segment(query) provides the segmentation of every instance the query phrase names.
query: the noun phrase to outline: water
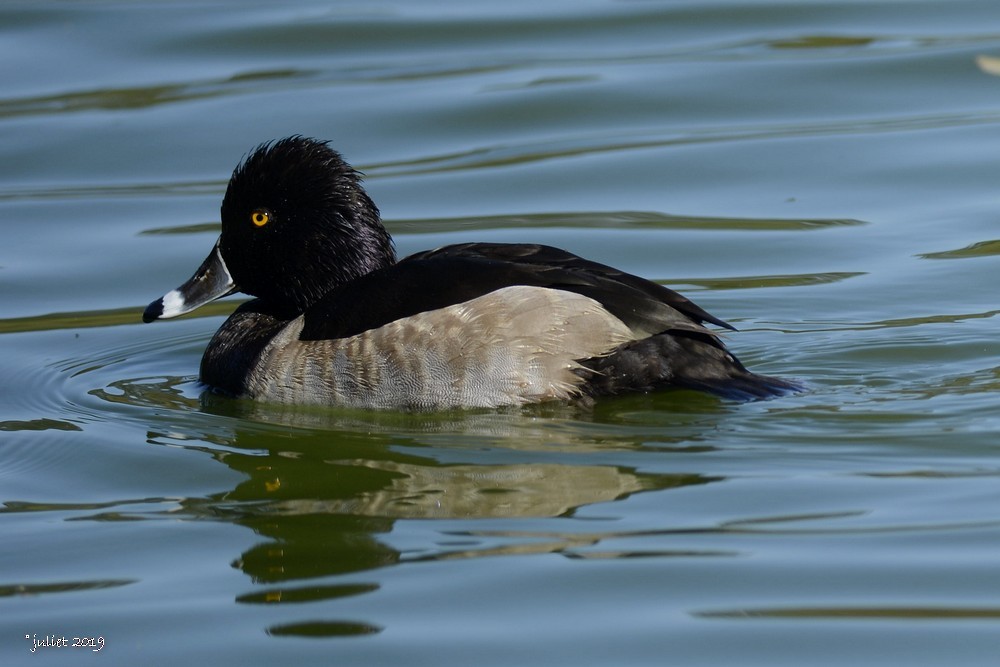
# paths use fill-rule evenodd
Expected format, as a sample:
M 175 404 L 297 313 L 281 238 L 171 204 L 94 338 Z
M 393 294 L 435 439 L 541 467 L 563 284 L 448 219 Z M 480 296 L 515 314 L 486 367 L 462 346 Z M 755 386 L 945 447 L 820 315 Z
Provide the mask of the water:
M 993 2 L 406 2 L 402 3 L 11 2 L 0 7 L 0 44 L 6 65 L 0 107 L 0 378 L 0 663 L 62 664 L 94 649 L 108 664 L 270 664 L 289 662 L 382 665 L 694 665 L 993 664 L 1000 645 L 998 477 L 997 230 L 1000 82 L 983 56 L 1000 56 L 1000 6 Z M 603 400 L 590 409 L 558 405 L 519 410 L 411 414 L 282 409 L 214 397 L 196 382 L 201 351 L 234 303 L 230 299 L 178 321 L 141 325 L 141 308 L 189 276 L 215 240 L 220 197 L 232 166 L 256 143 L 294 133 L 327 138 L 364 172 L 402 254 L 451 242 L 474 240 L 548 242 L 670 285 L 741 329 L 728 343 L 754 370 L 802 379 L 810 391 L 768 403 L 734 404 L 683 391 Z M 94 647 L 31 647 L 62 636 L 96 638 Z

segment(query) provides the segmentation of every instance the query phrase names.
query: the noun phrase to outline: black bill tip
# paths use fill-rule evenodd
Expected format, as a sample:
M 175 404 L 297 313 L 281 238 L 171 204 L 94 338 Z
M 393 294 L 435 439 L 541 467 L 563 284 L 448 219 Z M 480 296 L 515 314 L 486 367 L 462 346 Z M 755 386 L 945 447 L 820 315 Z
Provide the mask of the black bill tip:
M 148 305 L 144 311 L 142 316 L 142 320 L 144 323 L 148 323 L 158 319 L 163 315 L 163 299 L 160 298 Z

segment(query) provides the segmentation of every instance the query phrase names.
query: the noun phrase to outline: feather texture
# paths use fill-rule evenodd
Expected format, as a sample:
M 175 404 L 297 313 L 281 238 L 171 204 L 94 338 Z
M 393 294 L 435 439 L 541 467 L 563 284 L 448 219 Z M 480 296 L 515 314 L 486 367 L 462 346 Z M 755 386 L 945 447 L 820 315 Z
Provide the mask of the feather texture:
M 348 405 L 358 407 L 406 407 L 410 408 L 491 407 L 556 399 L 569 399 L 582 393 L 583 377 L 575 371 L 582 368 L 578 360 L 602 355 L 636 338 L 634 333 L 596 301 L 585 296 L 559 290 L 513 285 L 465 302 L 406 317 L 350 337 L 319 340 L 299 340 L 304 317 L 293 321 L 268 343 L 247 380 L 246 394 L 254 398 L 284 403 Z

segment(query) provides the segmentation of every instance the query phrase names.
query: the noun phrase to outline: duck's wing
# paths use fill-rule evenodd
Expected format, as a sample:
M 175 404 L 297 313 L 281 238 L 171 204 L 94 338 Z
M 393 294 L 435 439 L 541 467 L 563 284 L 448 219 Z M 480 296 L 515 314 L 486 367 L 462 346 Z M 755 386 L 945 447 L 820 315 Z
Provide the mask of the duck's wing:
M 301 340 L 318 340 L 349 337 L 402 318 L 468 301 L 505 287 L 520 285 L 563 290 L 590 297 L 640 335 L 645 336 L 671 330 L 684 331 L 714 340 L 713 334 L 701 325 L 707 322 L 733 330 L 731 325 L 711 315 L 683 296 L 663 286 L 551 246 L 524 244 L 469 243 L 449 246 L 412 255 L 392 266 L 369 274 L 329 293 L 306 312 Z
M 698 324 L 706 322 L 734 331 L 735 327 L 707 312 L 682 295 L 664 286 L 604 264 L 585 259 L 562 249 L 546 245 L 534 244 L 469 243 L 452 245 L 412 255 L 409 259 L 460 256 L 502 261 L 520 265 L 527 270 L 529 266 L 540 275 L 557 280 L 567 280 L 565 288 L 587 294 L 614 312 L 614 301 L 620 299 L 626 303 L 628 293 L 623 286 L 637 291 L 658 302 L 665 304 Z M 590 285 L 602 285 L 610 290 L 607 300 L 599 298 L 600 290 L 583 290 Z M 573 289 L 574 281 L 579 281 L 579 289 Z M 549 286 L 559 288 L 559 284 L 555 282 Z

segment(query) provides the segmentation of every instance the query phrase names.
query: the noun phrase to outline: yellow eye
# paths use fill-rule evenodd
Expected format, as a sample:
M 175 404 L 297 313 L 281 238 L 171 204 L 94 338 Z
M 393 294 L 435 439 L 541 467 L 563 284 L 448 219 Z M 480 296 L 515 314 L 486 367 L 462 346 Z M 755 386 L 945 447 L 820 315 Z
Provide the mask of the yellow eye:
M 254 225 L 258 227 L 262 227 L 268 224 L 271 220 L 271 216 L 269 212 L 264 210 L 256 210 L 251 213 L 251 220 Z

